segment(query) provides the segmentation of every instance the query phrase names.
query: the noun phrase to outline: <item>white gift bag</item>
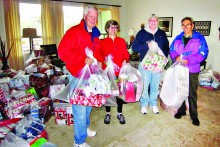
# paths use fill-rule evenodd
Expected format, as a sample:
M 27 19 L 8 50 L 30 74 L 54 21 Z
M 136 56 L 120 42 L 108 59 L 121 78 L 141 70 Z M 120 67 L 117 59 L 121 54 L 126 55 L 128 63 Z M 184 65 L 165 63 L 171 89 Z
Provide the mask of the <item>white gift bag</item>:
M 183 101 L 185 101 L 189 94 L 189 69 L 186 67 L 182 65 L 178 64 L 175 63 L 174 65 L 169 68 L 168 69 L 165 75 L 164 80 L 160 94 L 160 97 L 164 104 L 170 107 L 177 109 L 182 105 Z

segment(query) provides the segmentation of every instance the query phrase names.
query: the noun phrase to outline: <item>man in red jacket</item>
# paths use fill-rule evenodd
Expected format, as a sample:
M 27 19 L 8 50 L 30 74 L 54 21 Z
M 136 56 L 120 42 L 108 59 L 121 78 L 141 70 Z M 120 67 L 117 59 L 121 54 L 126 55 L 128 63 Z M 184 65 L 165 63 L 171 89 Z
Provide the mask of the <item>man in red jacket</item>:
M 90 49 L 94 52 L 99 45 L 99 40 L 100 32 L 96 26 L 98 15 L 98 10 L 94 6 L 88 5 L 84 10 L 83 14 L 83 18 L 79 24 L 70 28 L 63 37 L 59 45 L 58 50 L 58 54 L 61 60 L 62 60 L 66 63 L 66 67 L 70 74 L 70 80 L 72 80 L 70 89 L 74 89 L 78 83 L 79 79 L 77 75 L 83 67 L 87 64 L 89 65 L 95 61 L 86 55 L 85 49 L 88 47 Z M 92 107 L 88 106 L 76 105 L 72 105 L 73 114 L 74 118 L 74 147 L 90 147 L 86 142 L 86 138 L 95 136 L 96 132 L 89 129 L 90 121 L 90 115 Z

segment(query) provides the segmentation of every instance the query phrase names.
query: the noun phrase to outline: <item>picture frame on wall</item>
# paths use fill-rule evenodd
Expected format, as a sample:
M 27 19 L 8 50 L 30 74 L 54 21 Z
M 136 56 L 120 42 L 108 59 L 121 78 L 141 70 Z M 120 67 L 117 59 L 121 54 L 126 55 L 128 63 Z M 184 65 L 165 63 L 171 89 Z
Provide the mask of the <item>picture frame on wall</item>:
M 211 21 L 194 21 L 194 30 L 200 33 L 205 36 L 209 36 L 210 34 L 211 25 Z
M 165 32 L 167 36 L 168 37 L 172 37 L 173 25 L 173 17 L 158 17 L 159 23 L 158 22 L 158 26 L 161 30 L 165 31 Z

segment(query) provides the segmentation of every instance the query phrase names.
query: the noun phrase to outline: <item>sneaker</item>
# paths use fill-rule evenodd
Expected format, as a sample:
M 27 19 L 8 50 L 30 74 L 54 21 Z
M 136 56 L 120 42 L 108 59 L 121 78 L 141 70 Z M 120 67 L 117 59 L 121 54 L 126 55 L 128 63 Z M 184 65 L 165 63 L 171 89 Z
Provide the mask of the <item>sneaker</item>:
M 111 116 L 110 114 L 106 114 L 104 121 L 105 124 L 110 124 L 110 120 Z
M 158 110 L 157 106 L 151 106 L 150 109 L 151 109 L 153 113 L 158 114 L 159 114 L 159 108 Z
M 183 113 L 177 112 L 174 116 L 174 118 L 179 119 L 183 116 L 187 115 L 186 114 L 186 112 L 181 112 Z
M 146 107 L 142 107 L 141 110 L 142 115 L 143 114 L 147 114 L 147 108 Z
M 120 124 L 125 124 L 126 123 L 125 118 L 123 115 L 124 114 L 118 114 L 117 116 L 117 120 L 118 119 Z
M 90 145 L 85 142 L 86 143 L 80 144 L 76 144 L 75 141 L 73 147 L 92 147 Z
M 92 129 L 87 128 L 87 136 L 89 137 L 93 137 L 97 134 L 96 131 L 90 130 Z
M 196 119 L 191 119 L 193 120 L 192 123 L 193 125 L 198 126 L 200 125 L 200 122 L 198 118 L 194 118 Z

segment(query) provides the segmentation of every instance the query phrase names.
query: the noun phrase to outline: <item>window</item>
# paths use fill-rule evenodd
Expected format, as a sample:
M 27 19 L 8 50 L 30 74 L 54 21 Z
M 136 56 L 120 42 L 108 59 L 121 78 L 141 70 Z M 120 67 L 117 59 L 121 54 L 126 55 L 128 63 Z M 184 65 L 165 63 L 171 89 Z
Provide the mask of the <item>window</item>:
M 21 34 L 23 34 L 23 28 L 36 28 L 37 32 L 37 36 L 42 36 L 41 14 L 41 4 L 39 3 L 32 3 L 22 2 L 20 3 L 19 4 L 20 20 L 21 26 Z M 71 27 L 80 23 L 80 22 L 83 17 L 83 6 L 82 4 L 70 3 L 66 2 L 68 3 L 63 3 L 63 11 L 64 21 L 63 19 L 64 25 L 64 32 L 65 32 Z M 101 37 L 99 38 L 105 38 L 107 34 L 104 29 L 106 21 L 110 20 L 112 18 L 111 13 L 111 8 L 99 8 L 98 24 L 97 28 L 98 27 L 101 33 Z M 29 38 L 22 38 L 22 47 L 24 55 L 25 61 L 27 60 L 25 56 L 29 54 L 30 54 L 30 43 Z M 42 45 L 43 41 L 41 37 L 36 37 L 38 38 L 33 38 L 33 48 L 36 49 L 40 48 L 40 45 Z
M 37 36 L 42 36 L 41 18 L 41 5 L 39 4 L 20 3 L 19 3 L 20 22 L 21 28 L 21 36 L 23 33 L 23 28 L 36 28 L 37 32 Z M 24 63 L 29 57 L 30 53 L 30 42 L 29 38 L 22 38 L 22 46 L 24 59 Z M 33 47 L 34 49 L 39 48 L 42 43 L 42 38 L 33 38 Z
M 36 28 L 37 30 L 37 32 L 38 36 L 42 36 L 41 18 L 41 5 L 39 4 L 31 4 L 25 3 L 21 3 L 19 4 L 20 14 L 21 30 L 22 32 L 23 28 Z
M 111 9 L 109 8 L 99 8 L 98 21 L 98 27 L 101 33 L 100 39 L 106 38 L 107 34 L 107 32 L 105 30 L 105 25 L 108 20 L 112 19 Z
M 81 4 L 81 6 L 75 5 L 77 6 L 63 6 L 64 20 L 64 32 L 65 32 L 71 27 L 76 25 L 80 23 L 80 22 L 83 17 L 83 8 Z

